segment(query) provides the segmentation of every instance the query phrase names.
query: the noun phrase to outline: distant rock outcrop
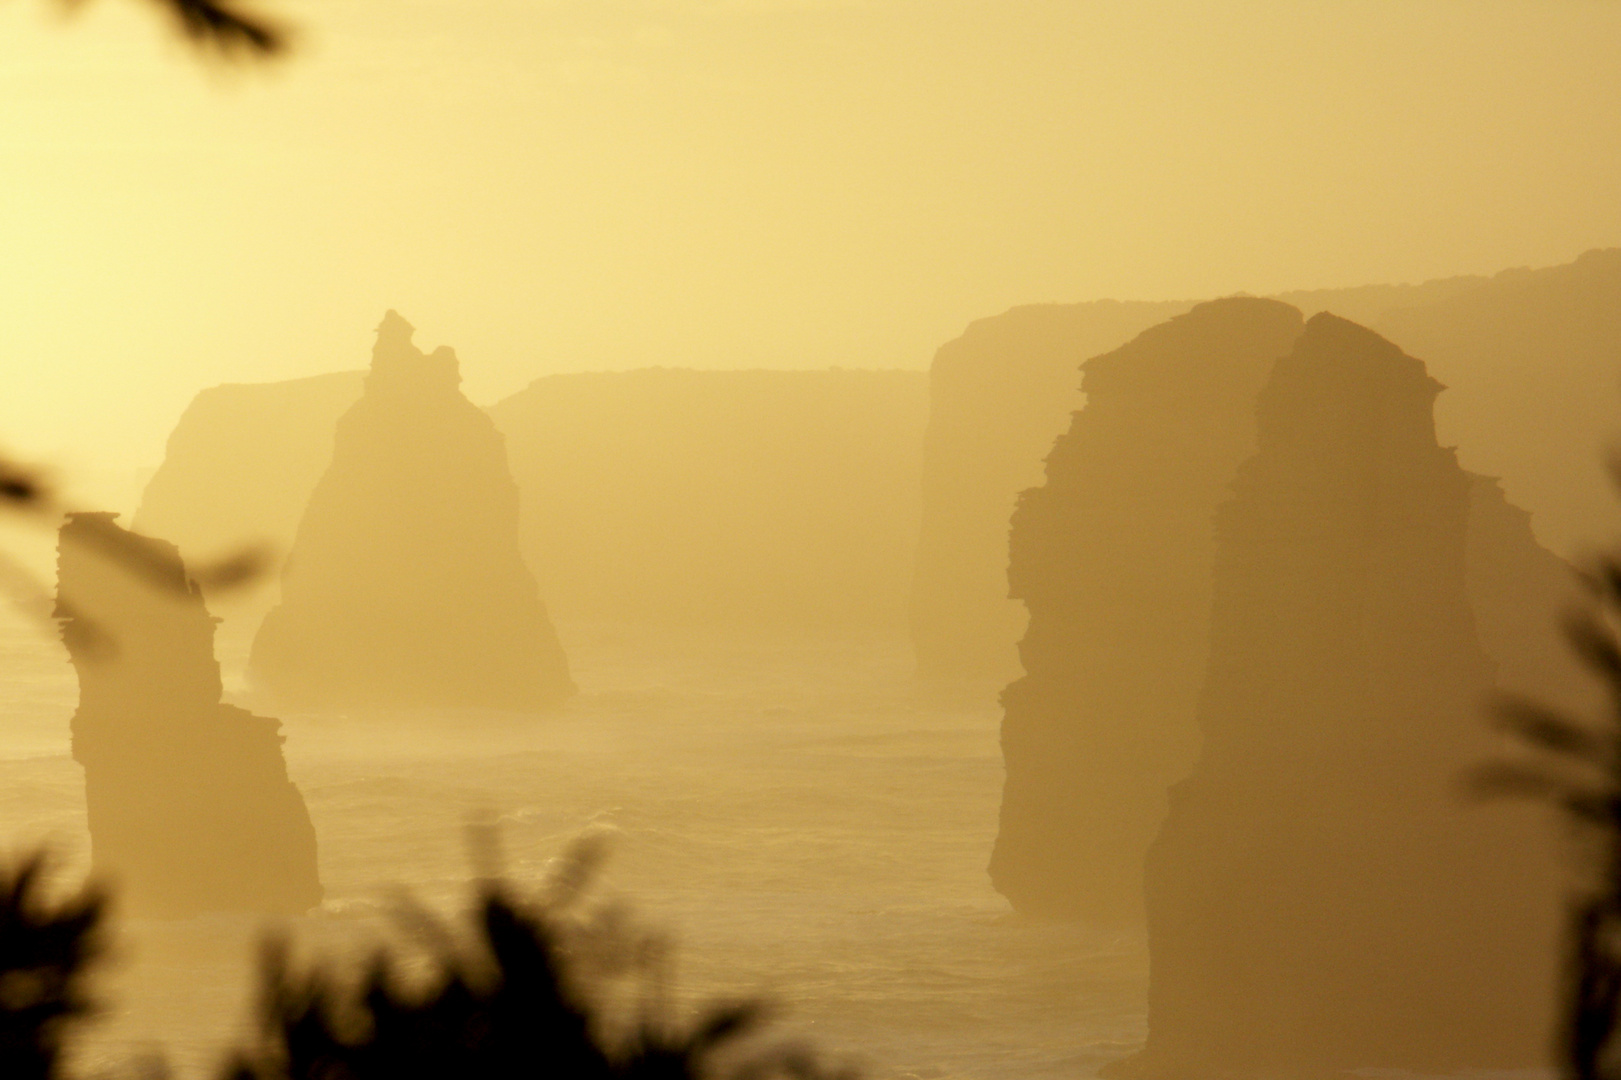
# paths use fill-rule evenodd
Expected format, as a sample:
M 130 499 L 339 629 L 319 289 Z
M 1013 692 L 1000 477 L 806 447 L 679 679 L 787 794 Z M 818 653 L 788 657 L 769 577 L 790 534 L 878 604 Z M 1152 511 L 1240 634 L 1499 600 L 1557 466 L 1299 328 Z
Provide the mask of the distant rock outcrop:
M 1561 906 L 1558 860 L 1535 812 L 1525 807 L 1482 808 L 1459 798 L 1459 775 L 1497 749 L 1482 716 L 1494 676 L 1471 610 L 1467 558 L 1473 481 L 1436 442 L 1431 407 L 1439 386 L 1414 359 L 1369 330 L 1320 314 L 1276 368 L 1258 404 L 1258 452 L 1240 471 L 1218 519 L 1210 661 L 1198 714 L 1204 742 L 1194 773 L 1172 790 L 1170 814 L 1148 858 L 1147 895 L 1151 956 L 1149 1037 L 1144 1052 L 1115 1071 L 1145 1077 L 1324 1076 L 1362 1067 L 1427 1073 L 1540 1066 L 1550 1038 Z
M 214 623 L 172 544 L 121 530 L 111 514 L 74 514 L 60 530 L 58 616 L 80 687 L 80 702 L 72 721 L 73 754 L 84 770 L 94 870 L 116 882 L 120 908 L 138 916 L 181 917 L 216 911 L 299 913 L 321 902 L 314 833 L 303 799 L 287 776 L 278 722 L 221 702 L 221 680 L 213 649 Z M 123 558 L 109 558 L 113 540 Z
M 290 546 L 311 491 L 331 461 L 333 426 L 361 395 L 365 372 L 351 371 L 263 384 L 226 384 L 201 391 L 188 406 L 168 440 L 164 461 L 148 482 L 132 525 L 137 532 L 175 542 L 185 560 L 212 558 L 247 542 L 265 542 L 284 553 Z
M 1141 925 L 1143 855 L 1164 817 L 1166 788 L 1189 772 L 1196 746 L 1194 713 L 1208 649 L 1215 508 L 1224 498 L 1239 464 L 1255 452 L 1255 395 L 1303 327 L 1300 311 L 1278 301 L 1238 298 L 1204 303 L 1083 366 L 1086 403 L 1046 460 L 1046 484 L 1023 493 L 1011 522 L 1009 578 L 1013 597 L 1025 602 L 1031 617 L 1019 650 L 1026 674 L 1005 689 L 1002 740 L 1007 776 L 990 872 L 994 884 L 1021 912 L 1117 925 Z
M 553 706 L 573 692 L 566 660 L 518 546 L 519 497 L 508 469 L 504 441 L 487 415 L 462 397 L 457 357 L 445 346 L 426 356 L 412 344 L 413 327 L 391 310 L 380 325 L 364 393 L 337 423 L 332 460 L 305 509 L 283 577 L 281 603 L 266 616 L 253 645 L 248 676 L 258 688 L 291 705 L 324 708 L 427 706 L 530 710 Z
M 364 373 L 355 370 L 275 383 L 222 385 L 201 391 L 186 409 L 169 438 L 163 462 L 147 484 L 132 523 L 134 531 L 173 542 L 188 565 L 216 559 L 248 546 L 262 547 L 279 560 L 289 550 L 311 491 L 330 463 L 334 424 L 361 394 Z M 209 597 L 210 606 L 231 625 L 242 621 L 250 631 L 275 599 L 273 588 L 242 596 L 226 594 Z
M 903 630 L 918 525 L 922 440 L 927 411 L 927 377 L 922 371 L 702 371 L 655 368 L 620 372 L 551 375 L 492 407 L 490 413 L 507 439 L 514 475 L 525 496 L 524 545 L 549 605 L 559 620 L 817 630 Z

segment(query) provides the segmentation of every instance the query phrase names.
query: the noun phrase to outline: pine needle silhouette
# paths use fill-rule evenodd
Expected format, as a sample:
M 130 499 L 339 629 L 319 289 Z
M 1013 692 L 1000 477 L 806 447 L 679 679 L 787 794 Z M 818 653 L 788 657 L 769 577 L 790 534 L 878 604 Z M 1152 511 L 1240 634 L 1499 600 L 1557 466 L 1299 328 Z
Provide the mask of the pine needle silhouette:
M 1621 1061 L 1616 1061 L 1618 1024 L 1621 1020 L 1621 632 L 1621 560 L 1603 559 L 1595 572 L 1582 576 L 1593 598 L 1593 608 L 1569 616 L 1564 630 L 1573 650 L 1603 683 L 1609 697 L 1610 711 L 1602 724 L 1592 724 L 1529 700 L 1507 698 L 1497 709 L 1499 722 L 1531 752 L 1531 756 L 1491 763 L 1473 771 L 1468 779 L 1476 794 L 1489 797 L 1529 797 L 1556 806 L 1578 831 L 1584 856 L 1583 879 L 1571 897 L 1567 922 L 1563 1024 L 1558 1051 L 1568 1080 L 1615 1080 L 1621 1076 Z
M 61 1075 L 60 1062 L 64 1031 L 92 1010 L 85 984 L 89 968 L 101 951 L 99 930 L 104 910 L 103 897 L 93 887 L 61 900 L 47 899 L 41 892 L 46 859 L 35 853 L 13 867 L 0 866 L 0 1075 L 10 1080 L 53 1080 Z

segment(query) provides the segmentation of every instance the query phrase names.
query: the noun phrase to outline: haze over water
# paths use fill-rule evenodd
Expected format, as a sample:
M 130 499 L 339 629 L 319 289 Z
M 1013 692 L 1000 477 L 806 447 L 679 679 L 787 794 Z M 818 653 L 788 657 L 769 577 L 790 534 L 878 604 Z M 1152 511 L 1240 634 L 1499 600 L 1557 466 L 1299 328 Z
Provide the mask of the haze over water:
M 493 813 L 512 880 L 534 888 L 570 840 L 586 830 L 608 833 L 611 853 L 598 892 L 627 901 L 635 918 L 668 934 L 675 948 L 676 989 L 686 1002 L 764 994 L 783 1007 L 783 1029 L 874 1077 L 1046 1077 L 1088 1072 L 1141 1040 L 1146 966 L 1141 942 L 1061 924 L 1023 924 L 1011 918 L 983 872 L 1000 798 L 999 713 L 982 696 L 929 694 L 912 684 L 909 651 L 901 640 L 690 636 L 680 639 L 582 625 L 565 634 L 583 693 L 563 714 L 540 721 L 491 713 L 421 713 L 365 719 L 308 714 L 285 717 L 290 774 L 304 793 L 319 835 L 325 903 L 290 926 L 308 948 L 350 954 L 382 935 L 399 887 L 447 914 L 461 908 L 474 877 L 465 827 Z M 86 1038 L 85 1061 L 110 1067 L 161 1050 L 186 1078 L 211 1075 L 226 1044 L 248 1032 L 254 960 L 263 927 L 289 923 L 243 916 L 209 916 L 184 921 L 140 920 L 121 932 L 104 992 L 113 1010 Z M 0 672 L 5 792 L 0 825 L 12 848 L 47 837 L 72 875 L 87 866 L 82 771 L 69 759 L 66 732 L 77 690 L 57 645 L 8 616 Z
M 1237 0 L 292 0 L 250 9 L 289 30 L 290 50 L 265 62 L 193 50 L 160 2 L 0 3 L 0 710 L 0 854 L 49 847 L 61 878 L 122 869 L 100 1015 L 69 1047 L 74 1078 L 169 1063 L 179 1080 L 213 1079 L 229 1048 L 252 1037 L 256 949 L 269 932 L 340 969 L 386 941 L 421 975 L 427 936 L 400 929 L 401 898 L 458 913 L 482 874 L 474 835 L 498 841 L 500 871 L 523 896 L 542 888 L 581 835 L 610 852 L 590 894 L 668 937 L 677 1017 L 756 995 L 780 1007 L 771 1029 L 872 1080 L 1079 1080 L 1126 1060 L 1120 1080 L 1321 1080 L 1329 1074 L 1542 1074 L 1567 882 L 1555 831 L 1523 806 L 1463 809 L 1461 776 L 1523 743 L 1592 756 L 1603 782 L 1621 786 L 1621 733 L 1557 727 L 1596 714 L 1593 682 L 1558 633 L 1581 561 L 1621 537 L 1602 462 L 1621 414 L 1621 4 L 1562 0 Z M 1504 690 L 1559 709 L 1515 730 L 1492 730 Z M 237 551 L 261 554 L 236 594 L 223 583 Z M 1597 830 L 1621 854 L 1621 811 Z

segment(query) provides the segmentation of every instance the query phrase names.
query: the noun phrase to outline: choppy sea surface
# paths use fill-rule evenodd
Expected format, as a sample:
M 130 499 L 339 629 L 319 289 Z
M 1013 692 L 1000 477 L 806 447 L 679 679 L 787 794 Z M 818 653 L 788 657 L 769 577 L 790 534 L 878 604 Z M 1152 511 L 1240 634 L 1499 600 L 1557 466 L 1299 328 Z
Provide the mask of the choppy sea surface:
M 1145 1029 L 1146 953 L 1140 940 L 1015 918 L 985 876 L 1002 780 L 994 686 L 944 691 L 916 685 L 902 639 L 683 635 L 601 626 L 561 627 L 581 694 L 554 716 L 448 712 L 358 716 L 282 714 L 290 774 L 305 796 L 316 828 L 326 903 L 306 917 L 277 924 L 239 916 L 119 922 L 100 992 L 107 1008 L 76 1048 L 85 1068 L 125 1070 L 162 1059 L 182 1079 L 213 1076 L 231 1044 L 248 1037 L 257 945 L 268 930 L 287 933 L 307 951 L 360 950 L 384 939 L 400 889 L 432 908 L 455 913 L 477 873 L 467 839 L 469 822 L 496 820 L 505 873 L 521 887 L 539 887 L 553 861 L 586 829 L 609 836 L 611 856 L 593 890 L 664 933 L 675 946 L 675 979 L 682 1004 L 761 994 L 778 1004 L 778 1028 L 870 1078 L 1084 1077 L 1140 1045 Z M 78 688 L 50 631 L 11 612 L 0 617 L 0 850 L 13 853 L 48 842 L 64 883 L 78 880 L 89 866 L 81 771 L 69 755 L 69 724 Z M 228 687 L 238 689 L 245 642 L 221 642 Z

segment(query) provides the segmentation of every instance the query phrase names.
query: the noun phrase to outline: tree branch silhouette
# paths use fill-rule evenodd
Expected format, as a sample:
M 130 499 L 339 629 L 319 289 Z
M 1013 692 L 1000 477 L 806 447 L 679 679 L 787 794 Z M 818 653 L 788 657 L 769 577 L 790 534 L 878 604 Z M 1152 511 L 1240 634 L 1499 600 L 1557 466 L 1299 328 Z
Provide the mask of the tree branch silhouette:
M 1559 1047 L 1562 1071 L 1569 1080 L 1616 1080 L 1621 1077 L 1621 1062 L 1616 1061 L 1618 1028 L 1621 1024 L 1621 631 L 1621 561 L 1606 558 L 1582 578 L 1593 599 L 1591 609 L 1571 614 L 1563 629 L 1574 652 L 1604 685 L 1609 701 L 1608 715 L 1597 725 L 1521 698 L 1503 698 L 1496 711 L 1497 724 L 1516 738 L 1529 754 L 1480 766 L 1467 776 L 1471 789 L 1478 796 L 1530 798 L 1552 804 L 1571 822 L 1583 839 L 1585 880 L 1572 894 L 1567 915 L 1563 1013 Z

